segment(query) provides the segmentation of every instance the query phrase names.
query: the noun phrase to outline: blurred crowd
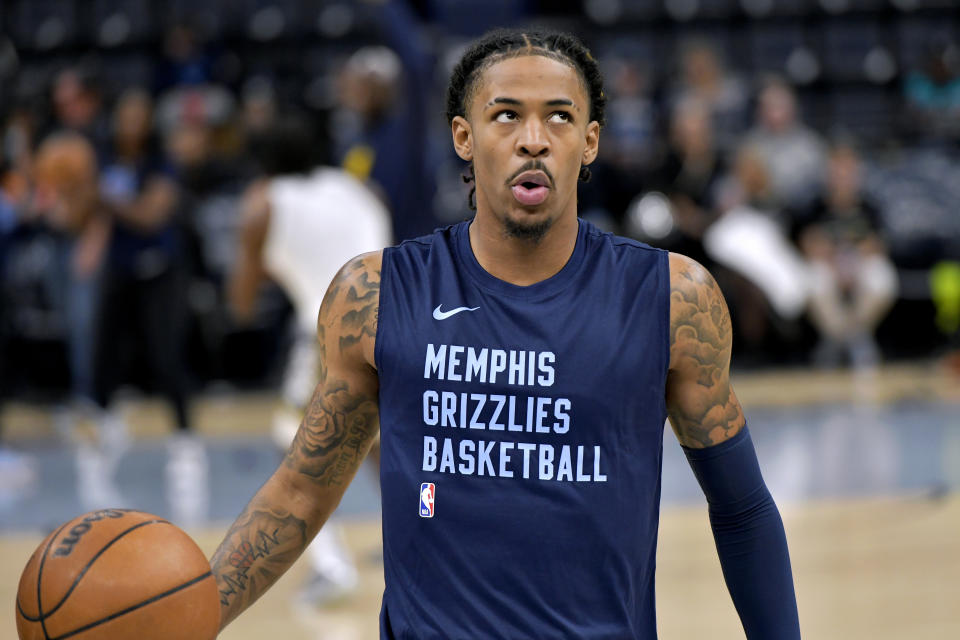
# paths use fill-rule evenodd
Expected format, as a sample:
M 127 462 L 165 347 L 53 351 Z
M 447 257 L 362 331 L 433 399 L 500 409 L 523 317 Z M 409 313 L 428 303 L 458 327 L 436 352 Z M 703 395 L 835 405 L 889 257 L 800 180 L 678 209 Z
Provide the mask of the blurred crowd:
M 946 345 L 956 333 L 960 245 L 960 58 L 957 18 L 946 3 L 858 2 L 710 3 L 702 16 L 683 2 L 368 0 L 361 2 L 245 2 L 228 11 L 216 1 L 172 2 L 166 17 L 149 3 L 120 0 L 91 3 L 97 14 L 86 23 L 80 2 L 4 1 L 0 23 L 0 397 L 54 390 L 104 411 L 117 387 L 133 382 L 164 395 L 180 428 L 189 428 L 188 393 L 216 382 L 265 384 L 278 372 L 288 337 L 289 305 L 278 288 L 262 292 L 252 322 L 241 323 L 229 313 L 224 287 L 237 256 L 240 196 L 263 171 L 257 148 L 278 121 L 293 117 L 311 120 L 316 163 L 338 166 L 364 181 L 385 201 L 397 242 L 469 216 L 465 189 L 442 114 L 442 95 L 450 67 L 471 37 L 492 26 L 542 24 L 576 32 L 591 46 L 605 70 L 609 114 L 592 180 L 580 187 L 581 215 L 606 229 L 694 257 L 713 270 L 730 304 L 737 340 L 735 367 L 797 360 L 824 367 L 874 367 L 881 359 Z M 886 318 L 890 340 L 876 333 Z

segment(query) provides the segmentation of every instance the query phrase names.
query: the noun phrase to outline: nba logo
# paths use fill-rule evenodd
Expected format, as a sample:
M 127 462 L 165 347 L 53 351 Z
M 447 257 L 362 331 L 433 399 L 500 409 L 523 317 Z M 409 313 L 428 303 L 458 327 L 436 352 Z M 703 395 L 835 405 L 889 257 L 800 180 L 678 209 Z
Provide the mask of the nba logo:
M 420 492 L 420 497 L 419 516 L 426 518 L 432 518 L 434 514 L 435 488 L 434 483 L 421 483 Z

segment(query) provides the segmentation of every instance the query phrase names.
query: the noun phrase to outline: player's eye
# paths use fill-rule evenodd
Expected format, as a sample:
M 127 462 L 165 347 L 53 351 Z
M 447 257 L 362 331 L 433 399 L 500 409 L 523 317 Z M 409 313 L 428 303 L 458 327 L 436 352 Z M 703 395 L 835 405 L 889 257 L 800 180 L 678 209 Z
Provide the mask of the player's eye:
M 494 118 L 496 122 L 513 122 L 518 119 L 518 115 L 515 111 L 509 110 L 505 110 L 497 113 Z
M 548 121 L 552 123 L 564 123 L 572 121 L 572 117 L 568 112 L 564 111 L 556 111 L 549 115 Z

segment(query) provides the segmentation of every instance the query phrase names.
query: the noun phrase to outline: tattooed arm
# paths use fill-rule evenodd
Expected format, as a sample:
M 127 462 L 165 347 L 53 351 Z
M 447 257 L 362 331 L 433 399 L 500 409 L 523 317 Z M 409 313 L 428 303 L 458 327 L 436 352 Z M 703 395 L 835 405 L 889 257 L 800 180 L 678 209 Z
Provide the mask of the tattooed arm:
M 374 364 L 374 347 L 379 299 L 381 252 L 359 255 L 344 266 L 331 283 L 321 306 L 318 321 L 319 381 L 296 436 L 283 461 L 235 521 L 212 558 L 211 565 L 218 584 L 221 608 L 221 629 L 263 594 L 296 560 L 338 504 L 378 433 L 378 379 Z
M 718 286 L 707 270 L 693 260 L 678 254 L 670 254 L 670 365 L 667 388 L 667 406 L 671 424 L 681 444 L 690 448 L 702 448 L 718 444 L 736 435 L 745 423 L 743 412 L 730 383 L 729 370 L 732 343 L 731 324 L 728 309 Z
M 748 639 L 799 639 L 800 633 L 790 561 L 782 519 L 764 482 L 741 407 L 730 384 L 731 326 L 728 310 L 715 281 L 703 267 L 687 257 L 670 254 L 671 289 L 670 332 L 671 358 L 666 394 L 668 413 L 673 427 L 708 502 L 710 521 L 724 577 Z

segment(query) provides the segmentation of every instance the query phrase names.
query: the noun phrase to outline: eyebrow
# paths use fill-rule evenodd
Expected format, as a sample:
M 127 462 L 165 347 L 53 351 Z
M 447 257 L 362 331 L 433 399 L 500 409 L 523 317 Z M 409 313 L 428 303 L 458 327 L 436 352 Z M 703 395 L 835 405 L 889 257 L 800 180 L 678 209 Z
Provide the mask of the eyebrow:
M 521 101 L 514 98 L 504 97 L 496 97 L 488 103 L 487 107 L 493 106 L 494 104 L 523 105 Z M 577 108 L 572 100 L 564 98 L 555 98 L 557 99 L 552 99 L 546 102 L 546 106 L 569 106 Z

